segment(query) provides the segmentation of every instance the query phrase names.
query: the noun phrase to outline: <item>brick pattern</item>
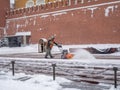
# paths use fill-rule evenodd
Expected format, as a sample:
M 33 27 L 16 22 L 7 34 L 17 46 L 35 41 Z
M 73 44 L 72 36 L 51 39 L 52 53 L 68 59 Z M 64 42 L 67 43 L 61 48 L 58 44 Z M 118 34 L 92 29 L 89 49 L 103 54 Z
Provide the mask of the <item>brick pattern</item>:
M 71 2 L 67 2 L 70 0 L 66 0 L 64 1 L 62 0 L 62 2 L 58 2 L 44 5 L 45 6 L 37 6 L 29 8 L 25 8 L 17 10 L 9 11 L 7 13 L 7 24 L 6 22 L 7 29 L 7 34 L 9 35 L 13 35 L 17 32 L 22 32 L 31 31 L 32 35 L 31 36 L 31 43 L 38 43 L 39 39 L 42 38 L 46 38 L 48 39 L 51 35 L 55 34 L 57 35 L 56 39 L 59 43 L 66 44 L 103 44 L 114 43 L 112 44 L 120 43 L 120 2 L 119 0 L 113 1 L 115 0 L 103 0 L 105 1 L 97 0 L 77 0 L 77 4 L 76 5 L 76 0 L 71 0 Z
M 5 27 L 5 22 L 6 16 L 5 18 L 6 12 L 6 10 L 8 10 L 10 6 L 9 4 L 9 0 L 8 1 L 4 0 L 0 0 L 0 28 L 3 27 Z

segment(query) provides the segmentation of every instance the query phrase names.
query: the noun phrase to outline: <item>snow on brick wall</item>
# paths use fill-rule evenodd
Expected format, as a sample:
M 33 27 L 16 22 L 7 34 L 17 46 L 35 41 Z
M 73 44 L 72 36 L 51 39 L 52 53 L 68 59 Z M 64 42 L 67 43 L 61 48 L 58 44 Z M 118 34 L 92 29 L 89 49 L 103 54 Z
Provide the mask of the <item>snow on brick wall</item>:
M 78 6 L 72 5 L 68 7 L 63 7 L 56 9 L 48 10 L 33 14 L 34 13 L 27 15 L 28 14 L 18 17 L 14 16 L 10 18 L 10 16 L 7 20 L 7 31 L 8 35 L 17 33 L 18 32 L 31 32 L 31 39 L 32 43 L 37 43 L 40 38 L 49 38 L 51 35 L 56 34 L 57 36 L 56 38 L 58 42 L 66 44 L 85 44 L 90 43 L 88 44 L 97 43 L 120 43 L 119 39 L 120 37 L 120 22 L 119 24 L 120 18 L 120 12 L 119 14 L 120 8 L 120 1 L 118 0 L 109 2 L 99 3 L 101 2 L 98 0 L 99 2 L 98 4 L 93 4 L 90 1 L 91 5 L 87 4 L 84 6 Z M 98 1 L 94 2 L 96 3 Z
M 110 10 L 112 13 L 114 10 L 114 6 L 108 6 L 105 10 L 105 16 L 109 16 L 109 15 Z

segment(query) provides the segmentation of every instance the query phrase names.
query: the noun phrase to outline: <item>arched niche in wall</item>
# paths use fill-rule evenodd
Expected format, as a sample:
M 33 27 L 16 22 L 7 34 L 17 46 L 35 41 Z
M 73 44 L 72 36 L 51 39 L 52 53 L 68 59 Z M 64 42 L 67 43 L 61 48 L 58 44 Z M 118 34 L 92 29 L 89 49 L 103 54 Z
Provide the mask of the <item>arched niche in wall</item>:
M 26 4 L 26 8 L 29 7 L 35 6 L 34 5 L 34 1 L 32 0 L 27 0 Z

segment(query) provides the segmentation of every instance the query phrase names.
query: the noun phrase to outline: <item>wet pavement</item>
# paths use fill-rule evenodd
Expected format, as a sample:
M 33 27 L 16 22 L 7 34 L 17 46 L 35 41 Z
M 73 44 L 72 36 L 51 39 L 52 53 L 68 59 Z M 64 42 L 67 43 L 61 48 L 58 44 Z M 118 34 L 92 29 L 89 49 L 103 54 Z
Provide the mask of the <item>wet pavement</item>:
M 75 88 L 79 90 L 109 90 L 110 88 L 110 86 L 105 85 L 107 86 L 103 85 L 93 84 L 81 82 L 73 82 L 69 83 L 64 83 L 60 85 L 64 88 Z

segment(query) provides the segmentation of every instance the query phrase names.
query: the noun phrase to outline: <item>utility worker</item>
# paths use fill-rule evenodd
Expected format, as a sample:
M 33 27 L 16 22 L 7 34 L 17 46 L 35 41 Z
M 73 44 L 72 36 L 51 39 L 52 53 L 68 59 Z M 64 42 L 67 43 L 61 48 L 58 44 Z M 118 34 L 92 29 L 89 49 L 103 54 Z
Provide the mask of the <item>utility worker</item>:
M 55 35 L 54 35 L 48 40 L 46 48 L 46 53 L 45 58 L 49 58 L 47 57 L 50 56 L 50 58 L 54 58 L 53 57 L 51 53 L 52 48 L 54 44 L 58 46 L 59 48 L 59 45 L 54 41 L 55 37 Z

